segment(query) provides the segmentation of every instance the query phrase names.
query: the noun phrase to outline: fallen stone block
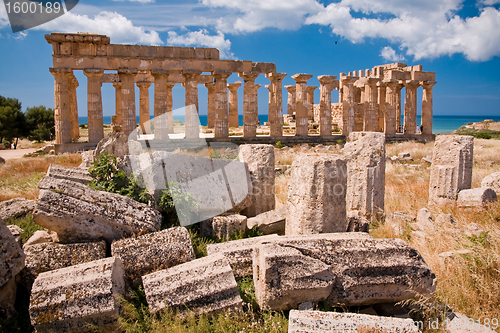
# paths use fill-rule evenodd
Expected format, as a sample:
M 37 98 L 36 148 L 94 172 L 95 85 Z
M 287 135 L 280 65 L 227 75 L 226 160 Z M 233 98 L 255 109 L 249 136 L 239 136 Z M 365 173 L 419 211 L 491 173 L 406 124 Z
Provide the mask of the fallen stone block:
M 417 214 L 416 223 L 412 224 L 411 226 L 413 230 L 427 232 L 431 232 L 435 230 L 434 220 L 430 211 L 426 208 L 423 208 L 419 210 Z
M 46 243 L 50 243 L 55 241 L 52 236 L 48 231 L 44 230 L 38 230 L 33 233 L 33 234 L 26 242 L 23 246 L 23 249 L 28 246 L 38 244 Z
M 27 200 L 23 198 L 15 198 L 6 201 L 0 202 L 0 217 L 4 220 L 23 217 L 34 210 L 37 201 L 31 200 Z
M 81 152 L 82 158 L 82 162 L 79 166 L 79 168 L 87 169 L 91 167 L 95 160 L 94 153 L 95 153 L 94 150 L 88 150 L 90 151 L 85 151 Z
M 411 319 L 405 319 L 389 317 L 385 317 L 362 314 L 314 311 L 307 311 L 291 310 L 289 316 L 288 333 L 306 333 L 359 332 L 369 332 L 400 333 L 416 333 L 420 332 L 418 328 Z
M 83 168 L 77 167 L 68 167 L 57 165 L 51 164 L 47 172 L 46 176 L 51 178 L 62 179 L 68 180 L 80 183 L 86 185 L 90 183 L 93 179 L 87 170 Z
M 436 225 L 443 226 L 451 227 L 456 224 L 456 221 L 454 217 L 450 214 L 440 214 L 436 216 L 435 223 Z
M 497 201 L 497 196 L 494 190 L 487 188 L 482 187 L 473 189 L 463 190 L 458 193 L 458 197 L 457 204 L 460 207 L 485 207 L 489 203 Z
M 500 172 L 496 172 L 487 176 L 483 179 L 481 183 L 481 187 L 494 189 L 493 190 L 496 192 L 497 196 L 500 196 Z
M 361 215 L 359 211 L 348 211 L 346 215 L 347 223 L 347 227 L 346 231 L 349 232 L 364 232 L 368 233 L 369 232 L 370 222 L 368 219 Z
M 495 326 L 498 327 L 498 325 L 493 325 L 490 320 L 489 327 L 481 324 L 476 320 L 475 320 L 457 312 L 453 312 L 448 316 L 448 320 L 445 330 L 446 333 L 493 333 L 497 332 L 491 328 Z
M 196 258 L 192 247 L 190 235 L 186 228 L 182 227 L 176 227 L 148 234 L 135 238 L 128 238 L 113 242 L 111 246 L 111 250 L 112 256 L 118 257 L 122 260 L 127 276 L 133 281 L 140 278 L 144 275 L 190 261 Z
M 416 294 L 429 294 L 435 291 L 436 278 L 419 253 L 400 239 L 375 239 L 365 233 L 336 233 L 305 236 L 287 236 L 261 241 L 255 245 L 253 255 L 253 276 L 257 299 L 261 307 L 269 306 L 274 310 L 288 310 L 305 301 L 317 302 L 325 299 L 332 306 L 344 305 L 349 306 L 357 306 L 399 301 L 415 297 Z M 302 284 L 309 279 L 322 286 L 321 293 L 310 293 L 301 291 L 308 286 L 312 288 L 313 283 Z M 320 274 L 321 263 L 328 266 L 333 278 L 328 273 Z M 332 288 L 330 294 L 326 293 L 328 287 Z
M 44 177 L 39 184 L 39 198 L 33 216 L 36 223 L 57 233 L 59 240 L 63 243 L 72 243 L 104 239 L 110 243 L 114 240 L 141 234 L 157 231 L 160 227 L 162 218 L 160 213 L 151 207 L 124 196 L 96 190 L 85 185 L 76 182 L 48 177 Z
M 286 217 L 288 209 L 287 204 L 281 208 L 266 212 L 265 212 L 254 217 L 248 218 L 247 223 L 247 228 L 251 229 L 257 225 L 259 231 L 264 233 L 265 235 L 272 234 L 284 234 L 285 232 Z
M 182 311 L 191 310 L 196 314 L 208 313 L 225 309 L 232 309 L 241 307 L 242 303 L 237 284 L 229 264 L 222 254 L 218 254 L 195 260 L 163 270 L 143 276 L 142 279 L 148 305 L 151 312 L 156 312 L 165 308 L 173 308 Z
M 21 234 L 22 234 L 24 230 L 18 226 L 16 225 L 8 225 L 7 227 L 11 233 L 14 237 L 17 242 L 21 245 Z
M 285 235 L 301 235 L 336 232 L 343 232 L 347 231 L 346 210 L 346 196 L 347 174 L 346 162 L 343 156 L 331 154 L 303 154 L 296 157 L 292 164 L 292 175 L 288 183 L 287 203 L 288 207 Z
M 4 285 L 18 274 L 25 266 L 25 255 L 18 242 L 7 227 L 1 217 L 0 220 L 0 288 Z
M 247 229 L 247 217 L 242 215 L 236 214 L 227 214 L 229 215 L 216 216 L 207 220 L 201 222 L 200 229 L 201 234 L 206 235 L 220 239 L 228 239 L 231 235 L 240 231 L 243 232 Z
M 8 319 L 16 315 L 17 313 L 15 309 L 15 304 L 17 289 L 16 279 L 12 278 L 6 283 L 0 287 L 0 323 L 6 319 Z
M 94 325 L 103 329 L 116 329 L 116 321 L 119 316 L 119 300 L 116 295 L 124 294 L 125 288 L 125 273 L 120 259 L 112 257 L 42 273 L 38 276 L 33 285 L 31 293 L 29 311 L 32 324 L 37 332 L 51 332 L 84 331 L 89 329 L 89 325 Z
M 228 261 L 234 273 L 235 277 L 251 276 L 253 274 L 252 261 L 254 245 L 262 240 L 266 240 L 278 237 L 277 235 L 268 235 L 266 236 L 254 237 L 220 243 L 211 244 L 207 244 L 207 251 L 208 255 L 214 255 L 218 253 L 222 253 Z

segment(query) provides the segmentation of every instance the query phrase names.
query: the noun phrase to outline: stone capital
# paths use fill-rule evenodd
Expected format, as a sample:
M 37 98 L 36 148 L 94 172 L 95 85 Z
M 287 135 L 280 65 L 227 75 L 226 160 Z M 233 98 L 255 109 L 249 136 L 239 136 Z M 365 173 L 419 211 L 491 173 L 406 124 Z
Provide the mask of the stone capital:
M 226 79 L 233 73 L 230 71 L 220 70 L 216 70 L 212 72 L 212 76 L 216 79 L 219 78 Z
M 245 82 L 250 81 L 254 81 L 260 74 L 261 73 L 249 72 L 242 72 L 238 73 L 239 77 L 243 79 Z
M 349 76 L 344 73 L 340 73 L 340 80 L 344 86 L 346 84 L 351 84 L 355 82 L 360 78 L 356 76 Z
M 210 91 L 210 90 L 215 89 L 215 83 L 211 82 L 212 83 L 205 83 L 205 87 Z
M 173 88 L 174 87 L 176 83 L 174 82 L 167 82 L 166 84 L 166 88 L 169 89 Z
M 296 82 L 297 83 L 307 83 L 307 82 L 311 77 L 312 79 L 312 74 L 309 74 L 299 73 L 292 76 L 292 77 Z
M 290 93 L 294 93 L 296 90 L 296 85 L 287 85 L 285 86 L 284 86 L 288 91 Z
M 168 77 L 171 73 L 170 71 L 161 69 L 152 69 L 151 72 L 151 74 L 155 79 L 163 77 Z
M 333 83 L 337 78 L 337 76 L 325 75 L 321 75 L 317 77 L 317 78 L 321 84 L 325 85 Z
M 420 84 L 420 82 L 415 80 L 406 80 L 402 82 L 405 87 L 411 87 L 409 88 L 418 87 Z
M 307 86 L 307 92 L 310 93 L 314 92 L 314 90 L 315 90 L 319 87 L 315 86 Z
M 120 75 L 136 75 L 138 72 L 138 70 L 133 68 L 121 68 L 117 70 L 117 73 Z
M 68 75 L 73 73 L 71 72 L 73 72 L 71 68 L 49 68 L 49 72 L 53 75 Z
M 267 78 L 271 80 L 281 80 L 288 75 L 286 73 L 282 73 L 270 72 L 265 75 L 266 77 Z
M 182 74 L 186 79 L 186 81 L 189 80 L 196 80 L 202 73 L 201 71 L 193 70 L 184 70 L 183 69 Z
M 121 88 L 121 82 L 119 81 L 115 82 L 112 83 L 114 88 L 118 89 Z
M 232 83 L 228 83 L 227 86 L 230 90 L 237 90 L 241 85 L 241 81 L 237 81 L 239 82 Z
M 435 81 L 420 81 L 420 85 L 425 89 L 428 89 L 434 87 L 434 84 L 435 86 L 437 82 Z
M 151 82 L 145 81 L 141 81 L 136 83 L 139 88 L 142 89 L 147 89 L 151 86 Z
M 70 81 L 70 85 L 71 85 L 75 88 L 79 87 L 79 83 L 76 77 L 74 76 L 76 75 L 70 75 L 69 79 Z

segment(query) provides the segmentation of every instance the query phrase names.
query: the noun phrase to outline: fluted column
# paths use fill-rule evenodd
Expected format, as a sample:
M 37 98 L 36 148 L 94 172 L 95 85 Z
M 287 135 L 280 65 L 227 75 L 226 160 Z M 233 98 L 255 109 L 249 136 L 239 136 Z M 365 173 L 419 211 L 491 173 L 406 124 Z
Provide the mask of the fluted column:
M 422 134 L 432 134 L 433 114 L 433 86 L 437 83 L 434 81 L 426 81 L 421 85 L 423 86 L 422 109 Z
M 272 72 L 265 75 L 271 82 L 268 88 L 269 90 L 269 110 L 270 136 L 273 137 L 279 137 L 283 135 L 283 117 L 282 94 L 282 80 L 287 74 L 283 73 L 279 73 Z
M 136 126 L 136 115 L 135 92 L 135 77 L 137 74 L 137 69 L 119 69 L 118 73 L 120 77 L 121 85 L 121 102 L 122 130 L 124 134 L 128 135 L 135 130 Z
M 238 111 L 238 89 L 241 85 L 241 81 L 238 81 L 238 82 L 226 84 L 229 90 L 229 98 L 228 96 L 229 104 L 229 117 L 228 126 L 231 127 L 237 128 L 239 126 Z
M 385 130 L 385 126 L 386 104 L 386 83 L 381 81 L 380 80 L 377 84 L 378 89 L 377 108 L 378 112 L 377 119 L 377 126 L 376 131 L 379 132 L 384 132 Z
M 371 132 L 376 131 L 377 123 L 377 117 L 376 103 L 378 95 L 377 86 L 378 79 L 372 78 L 367 78 L 366 81 L 364 93 L 365 103 L 365 110 L 363 118 L 363 130 Z
M 244 80 L 244 96 L 243 107 L 244 137 L 255 137 L 256 135 L 257 123 L 258 119 L 257 112 L 257 101 L 258 97 L 257 90 L 255 86 L 255 80 L 259 75 L 259 73 L 247 72 L 242 72 L 244 73 L 239 73 L 239 77 Z
M 308 136 L 308 128 L 307 93 L 307 81 L 313 76 L 310 74 L 296 74 L 291 77 L 296 81 L 296 115 L 295 119 L 296 123 L 296 136 Z
M 314 91 L 319 87 L 315 86 L 307 86 L 307 107 L 308 119 L 309 121 L 313 121 L 314 119 Z
M 287 110 L 287 114 L 292 115 L 295 113 L 296 103 L 296 86 L 294 85 L 288 85 L 284 87 L 288 90 Z
M 78 113 L 77 96 L 76 89 L 79 85 L 78 81 L 74 75 L 70 75 L 69 82 L 69 89 L 70 111 L 71 114 L 70 119 L 71 135 L 72 141 L 77 141 L 79 137 L 79 124 Z
M 185 138 L 199 138 L 199 128 L 198 105 L 198 79 L 201 74 L 201 71 L 183 71 L 182 74 L 185 78 L 185 85 L 184 83 L 185 91 Z
M 402 129 L 401 120 L 402 109 L 401 100 L 401 90 L 403 87 L 404 86 L 400 83 L 403 81 L 399 81 L 396 87 L 396 127 L 398 131 L 401 127 Z
M 151 132 L 150 124 L 149 95 L 149 88 L 152 83 L 143 81 L 144 82 L 138 82 L 137 85 L 139 87 L 140 97 L 139 117 L 140 127 L 143 134 L 150 134 Z
M 229 116 L 228 111 L 228 94 L 227 79 L 232 73 L 229 71 L 216 71 L 212 73 L 215 80 L 216 99 L 215 102 L 215 122 L 214 137 L 219 137 L 224 138 L 229 136 L 228 125 Z
M 72 70 L 68 68 L 50 68 L 49 71 L 54 77 L 54 94 L 55 108 L 54 112 L 55 128 L 55 143 L 60 144 L 71 143 L 71 122 L 69 90 L 69 80 Z
M 397 125 L 396 113 L 397 99 L 397 88 L 398 82 L 395 80 L 383 80 L 386 86 L 385 101 L 385 113 L 384 130 L 385 134 L 389 135 L 393 135 L 396 133 Z
M 176 83 L 172 82 L 167 82 L 166 85 L 166 96 L 167 106 L 166 110 L 167 122 L 167 132 L 168 134 L 172 134 L 174 133 L 174 129 L 173 108 L 173 97 L 172 90 Z
M 318 77 L 320 84 L 320 120 L 319 124 L 321 136 L 330 136 L 332 133 L 332 123 L 331 100 L 331 93 L 334 87 L 333 84 L 337 77 L 335 76 L 323 75 Z
M 404 125 L 407 135 L 411 135 L 415 134 L 416 130 L 417 101 L 416 96 L 419 83 L 418 81 L 408 80 L 404 83 L 406 92 L 405 97 L 404 120 Z
M 359 78 L 351 76 L 347 76 L 345 73 L 341 73 L 340 79 L 342 86 L 342 91 L 343 117 L 343 127 L 342 134 L 347 137 L 350 133 L 354 131 L 354 126 L 355 122 L 354 115 L 354 82 Z
M 122 130 L 122 113 L 121 109 L 122 105 L 121 90 L 121 82 L 113 82 L 113 86 L 115 89 L 115 114 L 113 118 L 112 116 L 112 123 L 113 131 L 116 132 L 121 132 Z
M 163 70 L 159 69 L 153 69 L 151 73 L 154 79 L 154 138 L 158 140 L 163 139 L 168 139 L 168 122 L 166 112 L 167 114 L 167 90 L 166 86 L 169 73 Z
M 88 83 L 87 92 L 88 118 L 88 133 L 89 143 L 97 143 L 104 138 L 103 120 L 102 99 L 101 89 L 102 85 L 101 78 L 104 72 L 103 69 L 84 69 L 84 73 L 87 77 L 87 85 Z
M 211 82 L 213 83 L 206 83 L 205 85 L 208 91 L 207 112 L 207 127 L 210 128 L 214 128 L 215 120 L 215 83 Z

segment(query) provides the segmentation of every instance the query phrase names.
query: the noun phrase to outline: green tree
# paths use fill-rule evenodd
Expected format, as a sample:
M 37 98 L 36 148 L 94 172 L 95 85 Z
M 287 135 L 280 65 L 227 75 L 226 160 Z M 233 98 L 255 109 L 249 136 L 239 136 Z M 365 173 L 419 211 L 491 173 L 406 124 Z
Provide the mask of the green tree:
M 0 96 L 0 142 L 7 141 L 11 143 L 15 137 L 16 141 L 16 146 L 18 138 L 26 135 L 26 121 L 24 113 L 21 112 L 21 103 L 16 99 Z
M 27 108 L 26 116 L 26 120 L 28 135 L 29 140 L 36 140 L 39 142 L 49 140 L 51 139 L 51 134 L 54 135 L 55 133 L 54 110 L 50 108 L 47 109 L 45 106 L 37 106 L 35 107 Z

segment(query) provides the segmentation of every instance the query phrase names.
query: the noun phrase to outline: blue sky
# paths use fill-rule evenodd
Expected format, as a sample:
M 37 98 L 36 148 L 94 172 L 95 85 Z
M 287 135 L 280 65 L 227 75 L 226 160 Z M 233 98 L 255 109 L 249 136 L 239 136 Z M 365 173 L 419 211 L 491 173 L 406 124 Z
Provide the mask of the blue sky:
M 39 105 L 54 107 L 53 78 L 49 71 L 52 49 L 43 36 L 51 32 L 93 32 L 111 36 L 111 43 L 215 47 L 220 49 L 223 58 L 276 63 L 278 72 L 288 73 L 283 85 L 295 84 L 291 76 L 296 73 L 309 73 L 315 75 L 307 84 L 318 85 L 317 75 L 333 75 L 398 61 L 413 65 L 422 64 L 424 71 L 436 72 L 437 84 L 434 88 L 434 110 L 436 115 L 471 115 L 500 116 L 500 0 L 463 1 L 459 0 L 352 0 L 332 1 L 310 0 L 134 0 L 110 1 L 81 0 L 72 11 L 48 23 L 19 33 L 12 34 L 4 6 L 0 6 L 0 95 L 17 98 L 22 102 L 23 108 Z M 114 89 L 110 83 L 102 87 L 104 115 L 114 115 Z M 78 91 L 79 114 L 86 116 L 86 79 L 82 72 L 75 72 L 80 84 Z M 256 82 L 263 85 L 259 90 L 259 113 L 267 113 L 268 92 L 264 85 L 270 81 L 261 75 Z M 174 108 L 184 106 L 183 88 L 177 84 L 174 90 Z M 206 89 L 199 85 L 200 113 L 206 113 Z M 319 90 L 315 91 L 315 103 L 319 102 Z M 228 82 L 240 80 L 235 73 Z M 151 86 L 150 90 L 152 114 L 153 90 Z M 337 102 L 338 97 L 334 92 L 332 101 Z M 240 105 L 242 101 L 242 88 L 240 88 Z M 286 107 L 286 92 L 283 101 Z M 418 92 L 421 99 L 421 87 Z

